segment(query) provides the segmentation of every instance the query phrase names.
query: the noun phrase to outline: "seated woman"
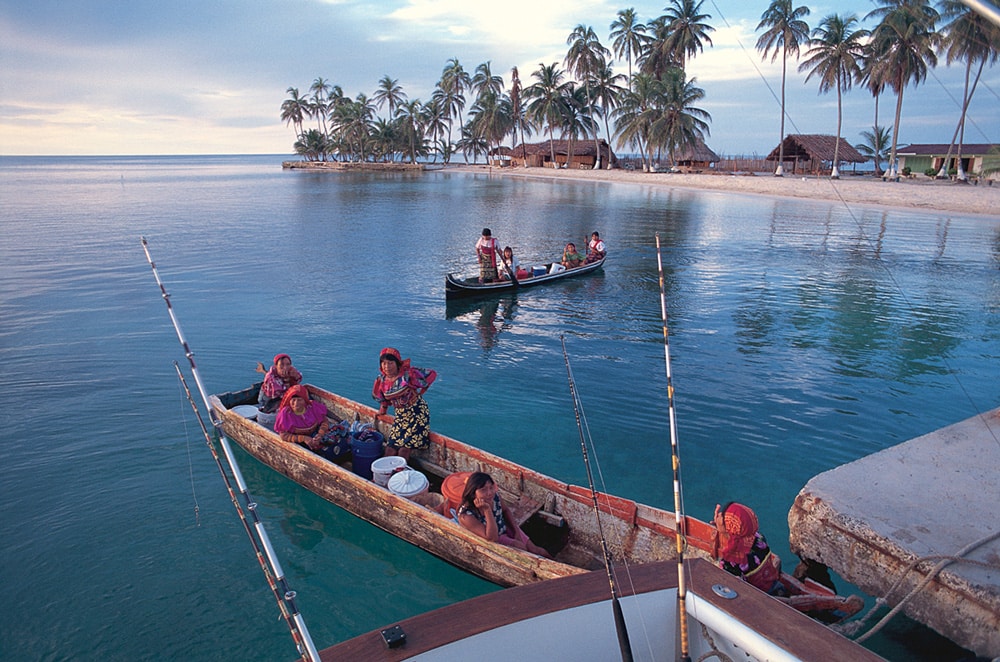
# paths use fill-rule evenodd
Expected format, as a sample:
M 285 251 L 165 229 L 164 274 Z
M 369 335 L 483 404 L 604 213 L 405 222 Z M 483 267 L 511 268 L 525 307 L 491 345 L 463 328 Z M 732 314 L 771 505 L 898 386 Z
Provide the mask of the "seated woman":
M 565 247 L 561 262 L 562 266 L 568 269 L 580 266 L 584 261 L 585 257 L 578 253 L 574 243 L 570 242 Z
M 462 495 L 462 501 L 458 510 L 458 521 L 464 528 L 489 541 L 524 550 L 548 558 L 552 557 L 545 549 L 534 544 L 514 521 L 508 508 L 503 504 L 496 487 L 490 475 L 482 472 L 474 472 L 468 479 Z
M 262 373 L 266 373 L 258 396 L 258 408 L 265 413 L 274 413 L 278 408 L 283 396 L 288 388 L 301 383 L 302 375 L 297 369 L 293 367 L 291 359 L 288 354 L 280 353 L 275 356 L 271 368 L 265 371 L 263 364 L 258 362 L 256 370 Z
M 291 387 L 284 393 L 273 428 L 283 441 L 302 445 L 332 461 L 339 458 L 346 450 L 342 444 L 330 442 L 337 440 L 327 439 L 330 428 L 326 405 L 319 401 L 310 400 L 306 386 L 299 384 Z
M 510 274 L 514 272 L 519 280 L 523 272 L 520 268 L 520 264 L 518 259 L 514 255 L 511 247 L 507 246 L 503 250 L 498 268 L 500 280 L 510 280 Z
M 803 612 L 826 612 L 838 619 L 846 618 L 858 612 L 865 604 L 859 596 L 846 596 L 811 593 L 804 584 L 781 573 L 781 559 L 771 551 L 764 536 L 759 531 L 757 518 L 753 510 L 739 503 L 730 503 L 725 506 L 716 505 L 714 520 L 716 528 L 716 537 L 713 554 L 718 559 L 719 567 Z
M 600 238 L 599 233 L 596 231 L 592 233 L 590 241 L 587 247 L 587 253 L 585 262 L 588 264 L 599 261 L 606 256 L 606 247 L 604 242 Z

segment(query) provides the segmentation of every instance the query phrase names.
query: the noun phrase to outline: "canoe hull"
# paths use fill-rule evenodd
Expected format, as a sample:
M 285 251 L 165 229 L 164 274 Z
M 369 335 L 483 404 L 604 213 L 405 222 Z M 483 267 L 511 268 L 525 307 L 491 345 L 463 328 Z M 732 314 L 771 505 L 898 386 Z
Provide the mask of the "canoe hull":
M 430 449 L 412 454 L 410 463 L 428 474 L 442 477 L 454 472 L 483 470 L 491 474 L 508 503 L 527 503 L 534 516 L 568 530 L 565 547 L 551 560 L 494 543 L 486 542 L 449 519 L 412 501 L 405 499 L 298 445 L 285 443 L 273 432 L 229 409 L 233 406 L 255 401 L 255 389 L 213 396 L 209 399 L 225 434 L 261 462 L 345 510 L 453 564 L 499 585 L 510 586 L 581 573 L 604 566 L 590 490 L 554 479 L 451 438 L 432 432 Z M 672 513 L 600 492 L 598 498 L 604 531 L 612 544 L 612 555 L 618 563 L 637 563 L 676 558 L 675 521 Z M 372 421 L 376 410 L 310 385 L 311 398 L 324 402 L 338 419 Z M 706 556 L 710 546 L 711 526 L 687 517 L 689 552 Z M 379 427 L 384 429 L 393 417 L 380 416 Z
M 601 268 L 607 258 L 598 261 L 556 273 L 519 279 L 517 285 L 510 281 L 505 281 L 497 283 L 479 283 L 476 277 L 462 278 L 453 274 L 447 274 L 445 282 L 445 289 L 446 299 L 451 299 L 507 293 L 522 289 L 529 288 L 591 273 Z

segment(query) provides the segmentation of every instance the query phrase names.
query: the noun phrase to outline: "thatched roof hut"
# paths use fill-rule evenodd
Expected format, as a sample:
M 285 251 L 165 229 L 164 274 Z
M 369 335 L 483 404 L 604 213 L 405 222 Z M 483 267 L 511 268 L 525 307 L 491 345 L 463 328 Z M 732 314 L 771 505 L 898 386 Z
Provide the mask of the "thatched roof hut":
M 823 169 L 831 168 L 834 157 L 834 152 L 838 142 L 837 136 L 805 134 L 796 134 L 786 136 L 783 142 L 784 150 L 784 160 L 793 162 L 793 174 L 800 163 L 804 164 L 801 169 L 805 171 L 818 172 Z M 838 162 L 862 163 L 868 160 L 843 138 L 839 138 Z M 774 148 L 764 160 L 768 161 L 778 161 L 780 144 Z
M 711 167 L 711 164 L 717 163 L 721 160 L 719 156 L 706 145 L 703 140 L 698 139 L 696 144 L 685 147 L 676 151 L 674 156 L 677 165 L 682 167 L 697 168 L 704 168 Z
M 492 163 L 495 159 L 508 162 L 513 166 L 550 167 L 561 167 L 568 162 L 570 168 L 591 168 L 595 165 L 597 152 L 593 139 L 572 140 L 572 156 L 569 155 L 570 141 L 562 140 L 548 141 L 530 144 L 526 143 L 513 147 L 499 147 L 489 151 L 489 156 Z M 617 162 L 617 158 L 606 141 L 602 139 L 599 143 L 601 164 L 604 168 L 609 162 L 614 166 Z M 551 163 L 553 148 L 555 153 L 555 164 Z

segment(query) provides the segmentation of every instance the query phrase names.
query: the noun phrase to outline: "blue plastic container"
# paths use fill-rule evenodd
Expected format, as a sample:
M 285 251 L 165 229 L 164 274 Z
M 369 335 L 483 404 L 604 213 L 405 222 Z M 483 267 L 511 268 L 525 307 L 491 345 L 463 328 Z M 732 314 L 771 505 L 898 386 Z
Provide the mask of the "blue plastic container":
M 373 474 L 371 466 L 374 461 L 383 455 L 383 439 L 381 435 L 375 435 L 367 435 L 363 438 L 352 437 L 350 444 L 352 452 L 352 470 L 355 474 L 368 480 L 372 480 Z
M 547 271 L 544 266 L 535 266 L 532 270 L 533 276 L 539 276 L 546 275 Z

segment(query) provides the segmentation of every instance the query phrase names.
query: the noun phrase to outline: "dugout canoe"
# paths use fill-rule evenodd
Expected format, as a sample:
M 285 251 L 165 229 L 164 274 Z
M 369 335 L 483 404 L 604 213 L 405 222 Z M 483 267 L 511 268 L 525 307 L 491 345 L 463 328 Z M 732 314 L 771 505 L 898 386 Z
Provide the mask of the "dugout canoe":
M 533 541 L 547 549 L 555 558 L 549 559 L 479 538 L 440 512 L 400 496 L 353 472 L 350 461 L 331 462 L 299 445 L 283 442 L 275 432 L 233 408 L 256 403 L 260 383 L 243 390 L 210 396 L 209 401 L 223 432 L 258 460 L 334 504 L 392 534 L 463 569 L 502 586 L 513 586 L 604 569 L 604 557 L 590 490 L 558 480 L 452 438 L 432 432 L 428 449 L 412 453 L 409 466 L 427 476 L 432 492 L 440 492 L 446 477 L 459 472 L 484 471 L 490 474 L 515 518 Z M 676 559 L 675 514 L 621 497 L 597 492 L 602 527 L 614 564 L 633 565 Z M 372 422 L 377 410 L 312 385 L 306 385 L 312 399 L 324 402 L 333 420 Z M 714 526 L 685 516 L 686 555 L 711 559 Z M 817 609 L 825 608 L 836 593 L 812 580 L 806 582 L 807 600 L 816 600 Z M 393 417 L 381 414 L 376 425 L 382 430 L 392 423 Z
M 605 257 L 598 261 L 550 274 L 551 262 L 540 266 L 546 270 L 544 274 L 521 278 L 515 283 L 509 280 L 491 283 L 480 283 L 478 275 L 464 277 L 452 273 L 446 274 L 445 289 L 446 299 L 451 299 L 483 295 L 504 293 L 575 277 L 595 272 L 602 267 L 607 258 Z

